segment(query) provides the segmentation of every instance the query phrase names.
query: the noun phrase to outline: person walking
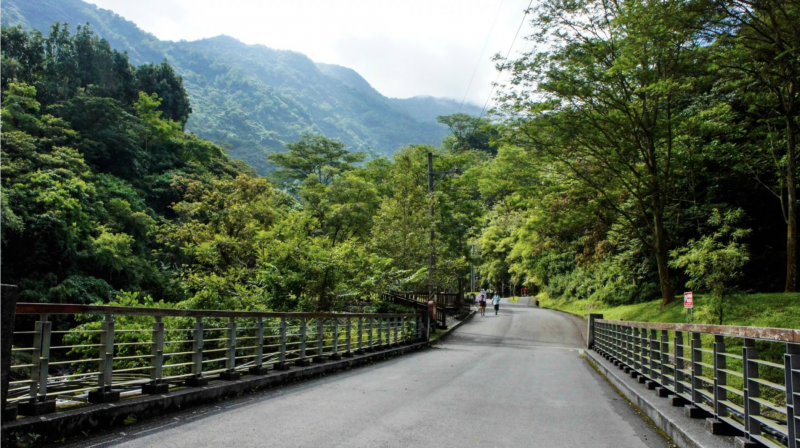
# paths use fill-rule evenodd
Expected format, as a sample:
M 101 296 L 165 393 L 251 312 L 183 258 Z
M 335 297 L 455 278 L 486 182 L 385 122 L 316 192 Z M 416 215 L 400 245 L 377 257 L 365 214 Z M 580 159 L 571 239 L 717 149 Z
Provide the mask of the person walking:
M 496 292 L 492 298 L 492 302 L 494 307 L 495 313 L 495 315 L 497 315 L 499 310 L 499 306 L 501 299 L 500 295 Z
M 475 296 L 475 301 L 476 309 L 480 310 L 480 301 L 484 298 L 486 294 L 485 290 L 482 289 L 480 293 Z
M 487 303 L 485 294 L 482 294 L 480 300 L 479 304 L 480 310 L 480 314 L 485 317 L 485 311 Z

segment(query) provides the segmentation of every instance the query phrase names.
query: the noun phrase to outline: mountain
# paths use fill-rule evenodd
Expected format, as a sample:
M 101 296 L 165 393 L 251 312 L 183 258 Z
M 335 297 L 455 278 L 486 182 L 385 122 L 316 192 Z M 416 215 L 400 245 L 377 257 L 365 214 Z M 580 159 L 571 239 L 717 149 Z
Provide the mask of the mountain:
M 167 60 L 183 78 L 193 109 L 185 128 L 201 137 L 227 146 L 232 157 L 245 160 L 263 174 L 271 170 L 266 156 L 270 153 L 284 151 L 286 143 L 297 141 L 302 133 L 309 132 L 341 139 L 350 150 L 367 151 L 389 156 L 401 146 L 412 143 L 439 144 L 449 129 L 436 122 L 436 116 L 459 112 L 460 102 L 424 96 L 405 99 L 387 98 L 378 92 L 354 70 L 336 65 L 316 63 L 301 53 L 272 49 L 262 45 L 248 45 L 228 36 L 221 36 L 189 42 L 162 41 L 116 14 L 79 0 L 4 0 L 0 17 L 4 26 L 18 25 L 47 34 L 54 22 L 69 23 L 71 27 L 88 22 L 95 33 L 109 42 L 114 49 L 127 52 L 132 63 L 137 65 Z M 462 112 L 478 115 L 481 109 L 471 104 L 463 107 Z

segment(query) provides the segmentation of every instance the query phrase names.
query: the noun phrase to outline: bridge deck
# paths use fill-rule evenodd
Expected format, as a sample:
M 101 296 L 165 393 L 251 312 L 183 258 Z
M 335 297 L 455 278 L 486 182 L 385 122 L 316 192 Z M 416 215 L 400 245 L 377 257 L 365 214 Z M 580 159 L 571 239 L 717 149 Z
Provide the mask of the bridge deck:
M 341 374 L 227 402 L 127 428 L 122 435 L 118 432 L 99 439 L 82 441 L 83 447 L 99 443 L 138 447 L 275 446 L 296 447 L 332 446 L 351 447 L 507 447 L 528 446 L 553 447 L 595 446 L 602 447 L 667 447 L 668 443 L 643 421 L 623 399 L 578 356 L 583 343 L 578 323 L 569 316 L 557 312 L 504 302 L 497 317 L 492 310 L 459 329 L 448 341 L 437 348 Z

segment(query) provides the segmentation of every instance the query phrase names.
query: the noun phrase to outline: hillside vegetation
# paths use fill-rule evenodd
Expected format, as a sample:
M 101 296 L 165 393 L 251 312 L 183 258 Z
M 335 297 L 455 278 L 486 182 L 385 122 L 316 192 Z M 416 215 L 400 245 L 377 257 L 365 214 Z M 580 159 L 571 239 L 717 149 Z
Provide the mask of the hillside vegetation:
M 447 133 L 447 128 L 436 122 L 436 116 L 457 113 L 460 105 L 457 101 L 423 97 L 408 99 L 389 99 L 378 93 L 355 71 L 342 67 L 315 63 L 301 53 L 275 50 L 259 45 L 246 45 L 225 35 L 192 42 L 161 41 L 110 11 L 101 9 L 80 0 L 8 0 L 3 3 L 2 25 L 20 25 L 27 29 L 36 29 L 47 35 L 54 23 L 69 24 L 73 33 L 78 25 L 85 27 L 88 22 L 97 36 L 108 41 L 113 49 L 127 53 L 133 65 L 160 63 L 166 59 L 183 81 L 194 112 L 186 124 L 187 130 L 229 148 L 230 157 L 244 160 L 263 175 L 273 168 L 266 159 L 270 153 L 286 151 L 285 144 L 298 140 L 303 133 L 321 134 L 338 139 L 354 150 L 390 156 L 403 145 L 414 143 L 438 144 Z M 480 108 L 467 104 L 462 112 L 480 114 Z

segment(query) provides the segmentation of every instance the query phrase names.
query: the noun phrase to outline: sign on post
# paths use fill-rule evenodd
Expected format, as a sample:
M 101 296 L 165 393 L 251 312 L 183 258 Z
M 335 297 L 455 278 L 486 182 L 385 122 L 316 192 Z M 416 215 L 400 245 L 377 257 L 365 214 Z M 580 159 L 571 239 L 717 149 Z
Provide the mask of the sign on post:
M 684 292 L 684 307 L 686 310 L 686 322 L 688 323 L 690 319 L 690 313 L 692 322 L 693 320 L 693 292 Z
M 685 292 L 684 295 L 684 308 L 693 308 L 693 292 Z

